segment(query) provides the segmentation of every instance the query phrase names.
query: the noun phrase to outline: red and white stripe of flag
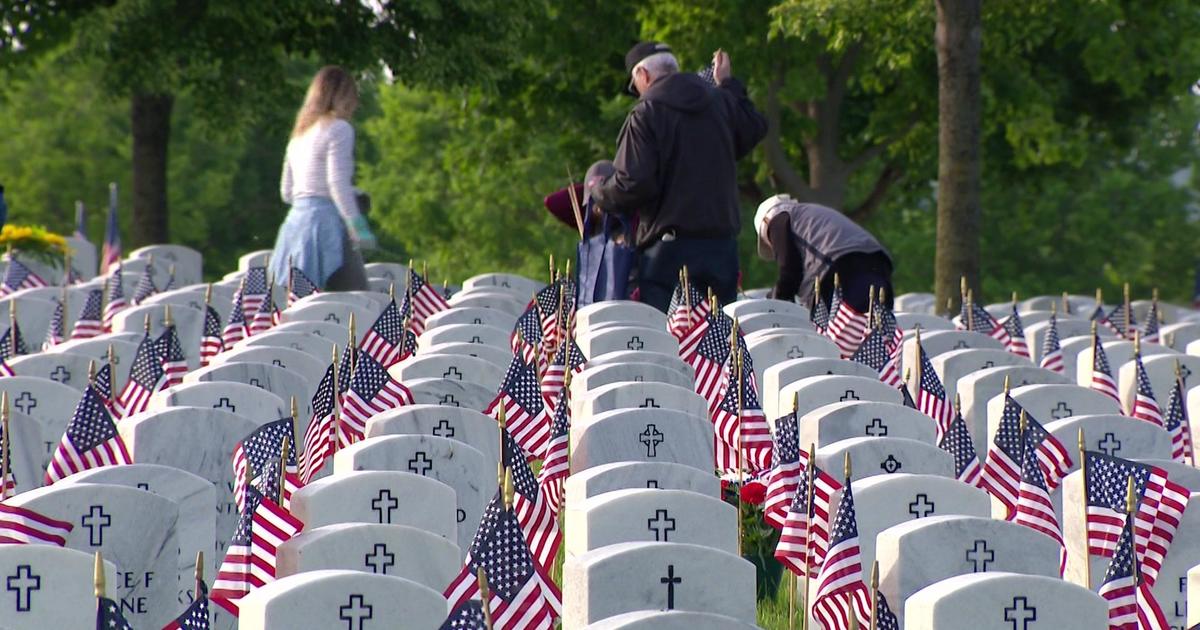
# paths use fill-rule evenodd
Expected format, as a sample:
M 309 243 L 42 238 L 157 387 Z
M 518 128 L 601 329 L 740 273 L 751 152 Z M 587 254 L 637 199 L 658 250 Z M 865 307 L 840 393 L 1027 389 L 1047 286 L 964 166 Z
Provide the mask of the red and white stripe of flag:
M 26 508 L 0 503 L 0 544 L 40 544 L 64 546 L 66 537 L 74 527 L 72 523 L 56 520 Z
M 83 452 L 77 451 L 68 436 L 64 434 L 52 458 L 45 477 L 46 486 L 52 484 L 72 474 L 102 466 L 131 464 L 133 462 L 124 443 L 119 434 L 92 449 Z
M 1057 520 L 1053 504 L 1047 491 L 1032 484 L 1021 483 L 1018 492 L 1018 498 L 1014 523 L 1024 525 L 1049 536 L 1059 543 L 1061 549 L 1060 556 L 1060 576 L 1065 567 L 1065 547 L 1060 526 Z
M 339 426 L 339 446 L 343 448 L 362 440 L 365 436 L 366 423 L 369 419 L 382 412 L 413 404 L 414 399 L 410 390 L 401 383 L 392 380 L 383 386 L 372 400 L 363 399 L 352 387 L 347 389 L 342 400 L 342 414 Z
M 856 615 L 860 629 L 867 626 L 870 615 L 870 598 L 868 590 L 862 581 L 861 556 L 858 539 L 853 537 L 830 549 L 823 563 L 818 580 L 818 588 L 811 614 L 829 630 L 849 630 L 851 626 L 850 615 Z
M 274 581 L 276 574 L 276 565 L 278 549 L 282 544 L 303 530 L 304 523 L 290 514 L 287 510 L 269 499 L 264 497 L 253 514 L 253 523 L 251 534 L 249 582 L 253 589 Z

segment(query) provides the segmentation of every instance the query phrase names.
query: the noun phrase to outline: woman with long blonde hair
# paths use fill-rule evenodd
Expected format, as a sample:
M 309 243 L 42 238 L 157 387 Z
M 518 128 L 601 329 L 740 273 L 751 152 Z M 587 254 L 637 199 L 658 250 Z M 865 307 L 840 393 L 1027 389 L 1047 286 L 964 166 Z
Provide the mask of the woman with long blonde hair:
M 313 78 L 298 114 L 286 152 L 281 182 L 281 197 L 291 207 L 278 233 L 270 264 L 272 275 L 282 283 L 293 266 L 301 271 L 322 290 L 365 290 L 368 286 L 360 250 L 375 248 L 376 240 L 359 208 L 352 182 L 354 167 L 354 130 L 349 121 L 358 106 L 358 92 L 353 77 L 339 66 L 325 66 Z

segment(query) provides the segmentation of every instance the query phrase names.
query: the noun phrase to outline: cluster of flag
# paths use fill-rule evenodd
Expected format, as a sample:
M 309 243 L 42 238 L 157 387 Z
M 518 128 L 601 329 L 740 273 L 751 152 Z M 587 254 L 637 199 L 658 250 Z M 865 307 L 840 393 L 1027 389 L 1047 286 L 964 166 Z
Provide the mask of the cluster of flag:
M 1013 294 L 1010 315 L 1002 320 L 996 318 L 974 300 L 973 290 L 967 289 L 964 277 L 960 317 L 957 325 L 959 329 L 977 332 L 985 334 L 1002 343 L 1007 351 L 1021 357 L 1031 358 L 1025 336 L 1023 323 L 1018 311 L 1017 296 Z

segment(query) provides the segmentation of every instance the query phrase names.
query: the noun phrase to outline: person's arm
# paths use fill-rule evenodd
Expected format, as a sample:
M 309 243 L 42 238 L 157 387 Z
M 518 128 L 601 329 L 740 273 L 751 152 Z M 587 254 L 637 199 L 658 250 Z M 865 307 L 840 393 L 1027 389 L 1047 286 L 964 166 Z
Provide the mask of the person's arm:
M 291 171 L 290 163 L 285 152 L 285 157 L 283 167 L 280 186 L 281 198 L 285 203 L 290 205 L 293 200 L 293 175 Z
M 354 130 L 346 121 L 336 120 L 330 124 L 328 143 L 326 169 L 327 185 L 336 207 L 348 226 L 352 238 L 362 249 L 372 249 L 375 245 L 375 238 L 370 229 L 365 216 L 360 213 L 354 188 L 352 184 L 354 168 Z
M 803 281 L 803 254 L 794 242 L 791 229 L 790 218 L 786 213 L 780 212 L 768 222 L 767 234 L 775 260 L 779 267 L 779 274 L 773 294 L 773 298 L 793 302 Z
M 766 135 L 768 128 L 767 120 L 757 110 L 749 98 L 744 85 L 732 75 L 731 63 L 729 54 L 719 49 L 713 56 L 713 75 L 719 89 L 731 97 L 731 124 L 734 138 L 736 159 L 741 159 L 751 151 Z
M 594 202 L 606 212 L 629 214 L 640 208 L 652 207 L 658 193 L 658 153 L 654 135 L 649 120 L 650 113 L 647 104 L 641 103 L 632 111 L 621 132 L 617 153 L 614 160 L 615 174 L 596 184 L 589 182 Z

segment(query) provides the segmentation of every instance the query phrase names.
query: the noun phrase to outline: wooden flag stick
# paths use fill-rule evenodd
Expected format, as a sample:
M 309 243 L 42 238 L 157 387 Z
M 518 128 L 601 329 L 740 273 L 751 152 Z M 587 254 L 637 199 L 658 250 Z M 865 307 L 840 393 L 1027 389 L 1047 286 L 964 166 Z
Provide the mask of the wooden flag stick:
M 966 310 L 967 320 L 967 328 L 970 332 L 976 330 L 974 314 L 974 299 L 973 290 L 968 289 L 967 294 L 967 306 Z
M 795 630 L 796 589 L 798 585 L 797 582 L 797 577 L 792 571 L 787 571 L 788 583 L 788 591 L 789 595 L 788 600 L 788 630 Z
M 101 551 L 96 551 L 94 557 L 94 571 L 93 580 L 95 597 L 100 598 L 105 597 L 105 578 L 103 558 Z
M 1135 483 L 1133 475 L 1129 475 L 1127 480 L 1126 507 L 1125 512 L 1127 521 L 1132 520 L 1134 516 L 1136 505 Z M 1135 588 L 1141 583 L 1141 573 L 1139 565 L 1138 554 L 1135 549 L 1131 562 Z
M 505 453 L 506 442 L 505 438 L 506 424 L 506 410 L 504 404 L 498 404 L 497 409 L 498 435 L 500 450 L 499 449 L 501 465 L 503 465 Z M 504 480 L 501 477 L 501 482 Z
M 1079 427 L 1077 434 L 1077 444 L 1081 474 L 1081 489 L 1080 493 L 1081 499 L 1082 521 L 1084 525 L 1084 534 L 1082 538 L 1082 551 L 1084 574 L 1084 586 L 1090 590 L 1092 586 L 1091 581 L 1090 558 L 1090 550 L 1087 533 L 1088 529 L 1087 521 L 1088 511 L 1088 473 L 1084 427 Z
M 112 343 L 108 344 L 106 356 L 108 365 L 110 370 L 110 387 L 109 396 L 115 399 L 118 391 L 118 375 L 116 369 L 116 362 L 115 351 Z
M 870 607 L 869 630 L 876 630 L 878 622 L 878 595 L 879 573 L 879 564 L 877 560 L 873 562 L 870 580 Z
M 10 326 L 9 335 L 10 350 L 8 356 L 13 357 L 18 356 L 18 346 L 17 342 L 18 336 L 17 309 L 17 299 L 9 300 L 9 322 Z
M 9 459 L 10 443 L 10 412 L 8 391 L 0 392 L 0 502 L 8 497 L 7 484 L 10 472 L 11 463 Z
M 734 446 L 737 450 L 735 461 L 738 468 L 738 480 L 739 480 L 737 501 L 738 511 L 738 548 L 740 556 L 742 550 L 744 534 L 743 518 L 744 504 L 741 491 L 745 482 L 743 458 L 743 445 L 741 424 L 744 404 L 741 384 L 743 365 L 743 359 L 738 341 L 738 319 L 734 318 L 731 330 L 730 349 L 734 359 L 734 387 L 736 387 L 737 419 L 737 442 Z
M 204 568 L 204 553 L 202 550 L 197 552 L 195 562 L 195 568 L 194 572 L 195 582 L 195 597 L 198 597 L 205 587 Z
M 803 597 L 804 609 L 802 613 L 802 625 L 807 630 L 811 627 L 810 580 L 812 571 L 813 553 L 811 537 L 806 537 L 805 548 L 805 557 L 803 583 Z M 809 464 L 806 468 L 805 475 L 805 484 L 807 521 L 811 522 L 815 512 L 812 504 L 814 495 L 816 450 L 815 443 L 810 443 L 809 454 Z
M 481 608 L 484 616 L 485 628 L 488 630 L 493 630 L 494 626 L 489 600 L 490 598 L 487 578 L 486 573 L 483 567 L 479 566 L 477 569 L 477 580 L 481 601 Z
M 575 186 L 574 180 L 569 165 L 567 166 L 568 182 L 567 191 L 572 207 L 577 227 L 581 240 L 585 237 L 584 223 L 583 214 L 581 208 L 580 201 L 577 197 L 574 186 Z
M 1068 294 L 1065 290 L 1062 294 L 1062 311 L 1064 315 L 1070 314 L 1070 303 L 1068 298 Z
M 1130 291 L 1130 287 L 1129 283 L 1124 283 L 1123 290 L 1123 299 L 1124 311 L 1123 315 L 1124 319 L 1124 333 L 1127 338 L 1132 333 L 1131 328 L 1132 320 Z
M 289 456 L 290 438 L 286 436 L 282 439 L 280 465 L 280 475 L 278 493 L 278 503 L 282 506 L 285 500 L 286 477 L 287 471 L 287 464 Z

